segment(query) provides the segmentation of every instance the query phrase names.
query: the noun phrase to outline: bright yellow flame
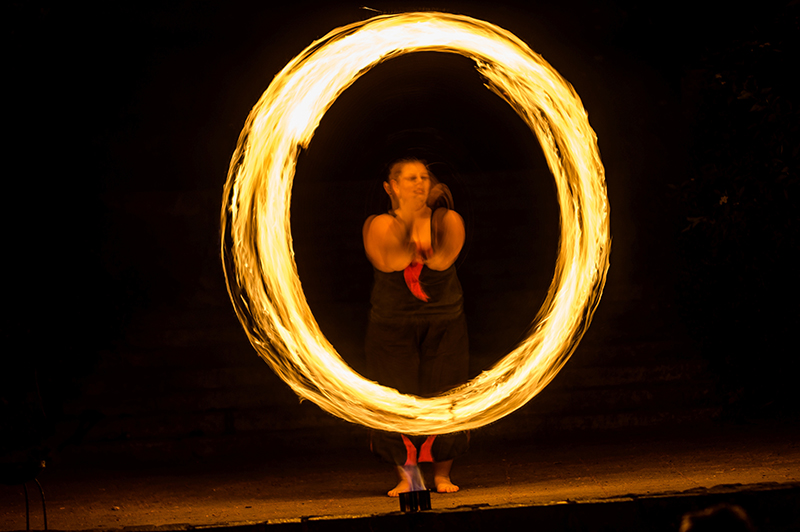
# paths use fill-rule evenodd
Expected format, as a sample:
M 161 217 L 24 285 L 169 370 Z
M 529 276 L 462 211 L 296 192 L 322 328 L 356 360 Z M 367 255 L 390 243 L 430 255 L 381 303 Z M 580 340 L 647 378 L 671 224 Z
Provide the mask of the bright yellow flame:
M 587 328 L 602 293 L 609 264 L 609 212 L 604 175 L 595 134 L 575 90 L 552 67 L 514 35 L 492 24 L 460 15 L 429 12 L 382 16 L 336 29 L 304 50 L 277 75 L 248 116 L 230 165 L 222 215 L 222 252 L 228 288 L 239 318 L 255 350 L 299 396 L 344 419 L 376 429 L 411 434 L 441 434 L 476 428 L 497 420 L 524 405 L 551 381 L 570 357 Z M 561 237 L 554 277 L 544 304 L 535 319 L 529 337 L 493 367 L 462 386 L 431 399 L 405 395 L 362 378 L 346 364 L 322 334 L 304 297 L 294 260 L 290 228 L 291 187 L 300 148 L 307 147 L 320 120 L 336 98 L 358 78 L 381 61 L 415 51 L 454 52 L 473 59 L 488 88 L 508 102 L 538 137 L 556 182 L 561 216 Z

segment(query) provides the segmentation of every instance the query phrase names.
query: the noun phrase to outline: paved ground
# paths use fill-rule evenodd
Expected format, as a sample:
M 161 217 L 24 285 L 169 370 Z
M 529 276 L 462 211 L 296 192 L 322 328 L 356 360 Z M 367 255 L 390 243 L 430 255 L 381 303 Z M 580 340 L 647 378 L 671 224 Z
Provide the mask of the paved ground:
M 80 468 L 66 462 L 48 467 L 39 477 L 47 496 L 49 529 L 80 530 L 131 527 L 172 527 L 176 525 L 219 526 L 225 523 L 278 522 L 312 516 L 350 516 L 384 514 L 399 511 L 399 501 L 384 496 L 392 481 L 390 470 L 372 460 L 365 451 L 353 449 L 301 456 L 288 453 L 278 456 L 233 457 L 158 468 L 104 467 Z M 469 506 L 546 505 L 569 501 L 587 501 L 631 496 L 638 497 L 726 485 L 736 491 L 767 483 L 800 483 L 800 428 L 795 424 L 762 423 L 753 425 L 660 434 L 652 431 L 579 435 L 557 441 L 495 444 L 477 439 L 470 454 L 457 463 L 453 478 L 463 488 L 458 494 L 432 496 L 433 510 Z M 0 530 L 25 529 L 24 492 L 18 487 L 0 486 Z M 31 483 L 32 528 L 43 529 L 38 493 Z

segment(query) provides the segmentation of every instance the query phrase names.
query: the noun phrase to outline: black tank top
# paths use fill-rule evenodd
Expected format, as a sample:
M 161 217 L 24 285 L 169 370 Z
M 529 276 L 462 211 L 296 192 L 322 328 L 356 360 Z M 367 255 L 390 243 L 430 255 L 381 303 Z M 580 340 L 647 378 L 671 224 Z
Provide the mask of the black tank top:
M 413 295 L 406 283 L 403 271 L 385 272 L 374 269 L 374 282 L 371 298 L 372 307 L 371 318 L 377 320 L 386 320 L 420 318 L 440 318 L 444 319 L 457 317 L 463 312 L 463 298 L 462 289 L 456 273 L 455 265 L 451 265 L 448 269 L 441 271 L 432 270 L 423 266 L 419 279 L 421 287 L 430 298 L 426 303 Z

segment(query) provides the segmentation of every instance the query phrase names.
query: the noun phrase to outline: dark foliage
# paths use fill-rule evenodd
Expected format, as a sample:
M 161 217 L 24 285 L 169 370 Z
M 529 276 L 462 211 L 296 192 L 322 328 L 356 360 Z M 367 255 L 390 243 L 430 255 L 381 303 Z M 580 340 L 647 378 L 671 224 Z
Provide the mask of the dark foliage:
M 684 78 L 684 100 L 692 120 L 689 178 L 674 188 L 684 224 L 678 229 L 683 268 L 680 277 L 680 294 L 684 315 L 714 362 L 719 366 L 733 414 L 747 416 L 789 412 L 795 399 L 791 397 L 787 355 L 793 350 L 791 339 L 800 324 L 797 266 L 800 146 L 800 87 L 796 79 L 800 4 L 793 1 L 734 39 L 711 45 Z

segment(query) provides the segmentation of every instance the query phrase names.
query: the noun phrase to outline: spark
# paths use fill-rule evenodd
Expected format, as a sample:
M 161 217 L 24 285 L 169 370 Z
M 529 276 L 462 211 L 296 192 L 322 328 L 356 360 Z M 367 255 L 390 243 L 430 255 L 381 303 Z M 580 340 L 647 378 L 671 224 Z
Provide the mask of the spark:
M 229 293 L 238 316 L 255 350 L 301 398 L 310 400 L 329 413 L 373 429 L 412 434 L 442 434 L 478 428 L 495 421 L 523 406 L 546 386 L 569 359 L 589 325 L 605 284 L 610 252 L 609 210 L 604 172 L 595 135 L 576 91 L 547 62 L 513 34 L 492 24 L 462 15 L 427 12 L 379 16 L 336 29 L 306 48 L 277 75 L 249 114 L 230 165 L 222 210 L 222 257 Z M 556 183 L 560 211 L 561 235 L 554 275 L 546 299 L 532 323 L 529 336 L 495 365 L 468 382 L 437 397 L 425 398 L 404 394 L 363 378 L 351 369 L 322 334 L 303 293 L 294 258 L 290 227 L 291 188 L 300 149 L 307 147 L 321 119 L 339 95 L 374 66 L 395 56 L 421 51 L 457 53 L 473 60 L 487 87 L 509 103 L 538 138 Z

